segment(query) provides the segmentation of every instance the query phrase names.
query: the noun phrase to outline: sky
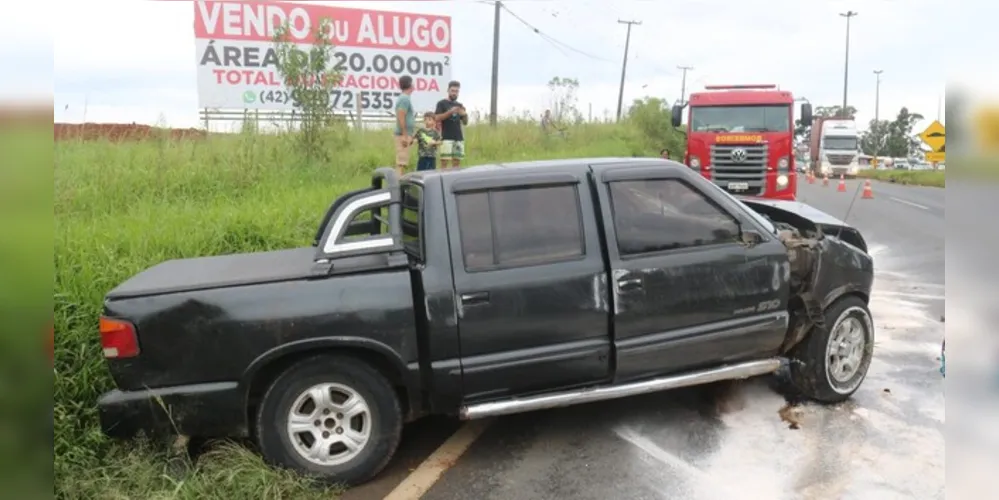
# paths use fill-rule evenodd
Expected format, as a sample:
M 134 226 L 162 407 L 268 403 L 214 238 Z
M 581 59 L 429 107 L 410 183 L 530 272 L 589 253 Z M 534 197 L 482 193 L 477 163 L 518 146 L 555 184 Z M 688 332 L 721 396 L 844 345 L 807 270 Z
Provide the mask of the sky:
M 707 84 L 774 83 L 817 106 L 842 103 L 846 21 L 839 13 L 851 10 L 860 13 L 851 19 L 848 102 L 858 109 L 857 120 L 863 126 L 874 117 L 876 79 L 873 70 L 881 69 L 880 116 L 893 117 L 903 105 L 929 119 L 944 118 L 942 103 L 947 84 L 963 83 L 980 92 L 999 83 L 999 65 L 984 63 L 995 57 L 987 48 L 999 46 L 993 20 L 999 17 L 999 4 L 982 0 L 951 0 L 945 4 L 927 0 L 602 0 L 507 0 L 502 14 L 498 95 L 500 115 L 530 111 L 535 117 L 550 104 L 550 94 L 545 85 L 554 76 L 579 79 L 578 106 L 584 116 L 614 116 L 627 28 L 617 20 L 642 21 L 632 28 L 624 101 L 654 95 L 674 102 L 680 95 L 682 75 L 677 66 L 693 66 L 687 77 L 687 93 L 701 89 Z M 0 59 L 17 65 L 23 75 L 42 70 L 54 60 L 53 87 L 37 85 L 16 92 L 52 90 L 56 122 L 133 122 L 185 127 L 199 126 L 193 5 L 188 1 L 114 0 L 52 1 L 57 16 L 33 16 L 30 22 L 10 24 Z M 395 2 L 369 1 L 315 3 L 452 16 L 452 77 L 462 81 L 462 100 L 468 108 L 489 112 L 493 5 L 477 0 Z M 565 45 L 559 49 L 517 18 Z

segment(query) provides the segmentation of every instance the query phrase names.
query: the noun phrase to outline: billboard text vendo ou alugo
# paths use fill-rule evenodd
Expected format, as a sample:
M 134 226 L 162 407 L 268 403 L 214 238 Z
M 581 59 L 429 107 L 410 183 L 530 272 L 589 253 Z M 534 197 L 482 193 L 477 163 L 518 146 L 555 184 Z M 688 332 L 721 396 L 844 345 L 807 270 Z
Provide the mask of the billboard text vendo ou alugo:
M 288 23 L 290 39 L 307 51 L 314 41 L 315 33 L 323 19 L 329 19 L 334 50 L 332 63 L 344 76 L 331 95 L 331 103 L 336 111 L 355 112 L 360 103 L 364 115 L 390 114 L 399 95 L 398 77 L 409 74 L 414 80 L 413 104 L 418 111 L 433 110 L 451 78 L 451 19 L 446 16 L 276 2 L 202 1 L 194 2 L 199 108 L 293 111 L 297 106 L 278 71 L 274 40 L 275 27 Z

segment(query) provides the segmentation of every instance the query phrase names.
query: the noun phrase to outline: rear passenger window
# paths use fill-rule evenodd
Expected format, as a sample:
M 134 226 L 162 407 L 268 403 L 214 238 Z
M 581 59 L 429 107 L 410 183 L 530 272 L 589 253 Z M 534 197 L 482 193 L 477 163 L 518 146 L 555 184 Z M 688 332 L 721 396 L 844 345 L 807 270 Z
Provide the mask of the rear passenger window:
M 526 266 L 577 259 L 585 254 L 577 186 L 555 186 L 496 190 L 456 195 L 463 256 L 466 270 L 471 271 L 495 268 Z
M 411 255 L 422 261 L 424 257 L 423 238 L 423 222 L 422 187 L 415 184 L 403 184 L 402 189 L 402 238 L 405 250 Z
M 611 182 L 610 187 L 612 207 L 618 248 L 621 255 L 631 255 L 675 249 L 738 242 L 740 229 L 737 221 L 699 192 L 682 181 L 669 179 Z

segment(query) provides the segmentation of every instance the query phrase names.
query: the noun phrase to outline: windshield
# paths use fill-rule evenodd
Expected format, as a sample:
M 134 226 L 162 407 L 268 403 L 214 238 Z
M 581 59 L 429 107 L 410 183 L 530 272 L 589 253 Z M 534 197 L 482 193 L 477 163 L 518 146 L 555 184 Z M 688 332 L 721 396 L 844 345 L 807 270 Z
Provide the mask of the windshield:
M 828 136 L 823 139 L 823 148 L 829 150 L 845 150 L 856 151 L 858 148 L 858 137 L 842 137 Z
M 712 106 L 692 107 L 690 120 L 692 132 L 786 132 L 790 130 L 790 105 L 741 105 L 739 106 Z

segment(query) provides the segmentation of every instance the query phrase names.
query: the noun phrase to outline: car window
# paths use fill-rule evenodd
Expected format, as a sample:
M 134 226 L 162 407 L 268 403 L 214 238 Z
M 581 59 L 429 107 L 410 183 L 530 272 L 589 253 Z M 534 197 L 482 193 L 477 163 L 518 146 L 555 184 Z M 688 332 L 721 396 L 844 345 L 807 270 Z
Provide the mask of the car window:
M 745 209 L 745 210 L 753 219 L 764 227 L 771 234 L 777 234 L 776 226 L 767 218 L 753 209 L 731 194 L 723 189 L 715 183 L 712 182 L 708 184 L 719 193 Z
M 576 186 L 554 186 L 495 190 L 457 195 L 458 218 L 465 269 L 470 271 L 494 268 L 526 266 L 574 259 L 584 255 L 582 224 Z
M 423 260 L 423 239 L 422 187 L 418 184 L 403 184 L 402 189 L 402 236 L 404 247 L 408 253 L 418 259 Z
M 610 183 L 611 201 L 618 248 L 622 256 L 699 246 L 737 242 L 739 237 L 739 225 L 732 217 L 689 185 L 679 180 L 665 179 L 657 180 L 619 181 Z

